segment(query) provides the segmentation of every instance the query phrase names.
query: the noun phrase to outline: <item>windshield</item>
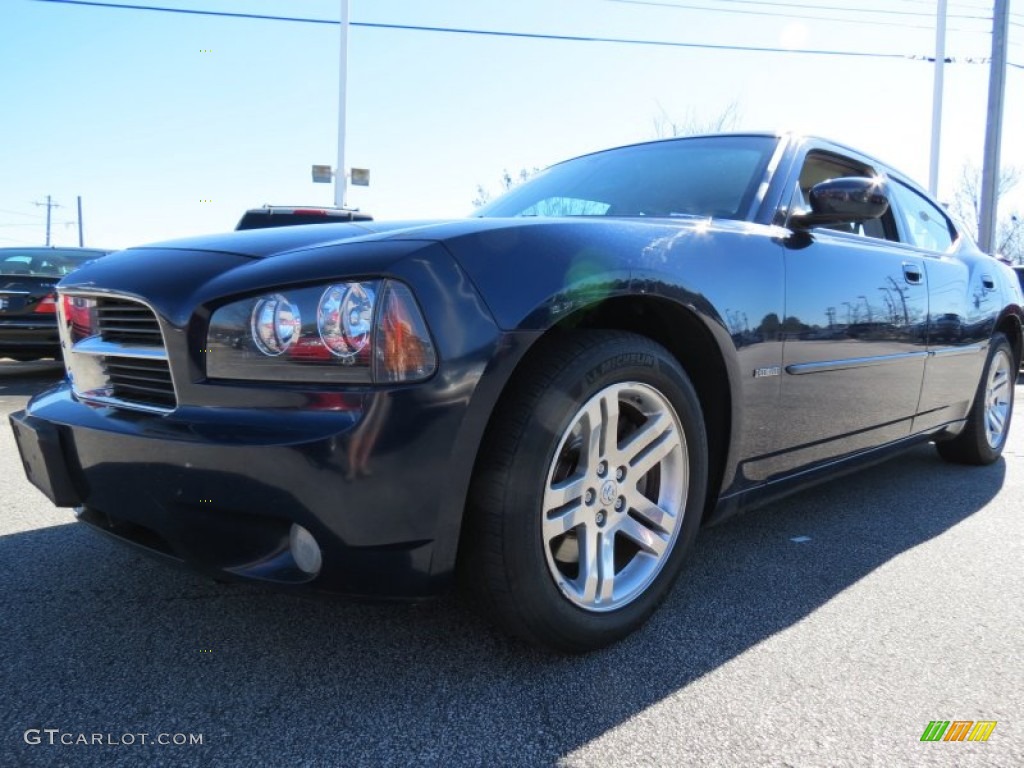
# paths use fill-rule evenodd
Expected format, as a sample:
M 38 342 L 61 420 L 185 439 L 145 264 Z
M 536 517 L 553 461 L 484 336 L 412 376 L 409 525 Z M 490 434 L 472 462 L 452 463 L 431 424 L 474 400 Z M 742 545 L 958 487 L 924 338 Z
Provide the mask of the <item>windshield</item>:
M 778 139 L 772 137 L 749 136 L 721 136 L 671 140 L 614 149 L 570 160 L 551 167 L 476 212 L 481 217 L 552 216 L 605 216 L 650 217 L 694 216 L 745 219 Z
M 89 260 L 105 255 L 106 251 L 96 250 L 54 250 L 8 250 L 0 251 L 0 274 L 9 275 L 23 275 L 53 277 L 63 277 Z

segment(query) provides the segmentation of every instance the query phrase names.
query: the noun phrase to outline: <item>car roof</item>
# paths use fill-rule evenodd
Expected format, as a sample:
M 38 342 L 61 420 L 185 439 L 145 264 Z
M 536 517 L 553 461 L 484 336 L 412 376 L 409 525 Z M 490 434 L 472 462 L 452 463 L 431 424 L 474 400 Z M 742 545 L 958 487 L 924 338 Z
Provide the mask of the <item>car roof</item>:
M 809 143 L 826 145 L 834 149 L 869 161 L 874 165 L 884 167 L 887 172 L 891 171 L 903 181 L 913 181 L 910 177 L 900 171 L 892 165 L 859 149 L 829 138 L 817 135 L 785 130 L 753 130 L 749 131 L 735 131 L 700 133 L 682 136 L 666 137 L 620 145 L 603 149 L 577 156 L 586 157 L 620 149 L 670 142 L 712 138 L 771 138 L 784 141 L 794 146 Z

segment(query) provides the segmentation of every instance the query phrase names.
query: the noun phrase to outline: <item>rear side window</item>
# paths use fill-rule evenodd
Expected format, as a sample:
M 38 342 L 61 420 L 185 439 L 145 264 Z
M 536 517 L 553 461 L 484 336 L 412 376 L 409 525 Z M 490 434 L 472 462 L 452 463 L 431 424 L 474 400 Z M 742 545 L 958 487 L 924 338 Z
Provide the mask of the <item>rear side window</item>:
M 951 248 L 956 239 L 956 231 L 948 218 L 939 207 L 912 189 L 890 178 L 889 187 L 890 198 L 900 224 L 902 239 L 909 244 L 923 249 L 938 252 L 945 252 Z

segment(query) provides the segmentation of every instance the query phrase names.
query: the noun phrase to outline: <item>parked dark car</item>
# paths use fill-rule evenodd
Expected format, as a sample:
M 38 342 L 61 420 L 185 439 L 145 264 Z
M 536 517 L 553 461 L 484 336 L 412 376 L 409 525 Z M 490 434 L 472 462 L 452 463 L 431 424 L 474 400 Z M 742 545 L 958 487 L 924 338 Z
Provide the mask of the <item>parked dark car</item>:
M 106 255 L 110 251 L 79 248 L 0 248 L 0 356 L 23 361 L 60 356 L 60 342 L 57 325 L 56 285 L 59 280 L 86 262 Z
M 1022 352 L 1022 292 L 1010 268 L 981 253 L 918 186 L 876 160 L 835 143 L 790 135 L 751 134 L 664 140 L 591 154 L 551 167 L 467 219 L 418 226 L 373 222 L 233 233 L 137 248 L 90 265 L 61 282 L 67 382 L 36 397 L 11 419 L 28 476 L 56 505 L 74 507 L 79 520 L 124 542 L 208 573 L 297 590 L 322 590 L 376 598 L 420 598 L 449 587 L 456 574 L 500 625 L 532 642 L 575 653 L 596 648 L 628 635 L 652 613 L 681 571 L 699 527 L 921 442 L 934 441 L 943 459 L 970 464 L 993 463 L 1004 448 L 1012 412 L 1013 376 Z
M 355 210 L 329 207 L 316 207 L 274 206 L 268 205 L 260 208 L 251 209 L 246 211 L 236 226 L 236 230 L 244 230 L 310 224 L 320 224 L 363 221 L 373 221 L 372 216 Z

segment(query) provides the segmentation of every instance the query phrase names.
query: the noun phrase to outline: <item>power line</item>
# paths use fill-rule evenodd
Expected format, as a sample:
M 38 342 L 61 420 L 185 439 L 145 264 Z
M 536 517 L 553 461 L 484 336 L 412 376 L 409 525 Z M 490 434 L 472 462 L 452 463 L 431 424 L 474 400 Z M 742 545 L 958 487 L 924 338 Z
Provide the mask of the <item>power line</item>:
M 840 51 L 824 49 L 796 49 L 769 47 L 664 41 L 590 36 L 511 32 L 491 30 L 481 30 L 424 26 L 353 22 L 351 26 L 360 26 L 387 29 L 424 31 L 520 38 L 582 42 L 594 42 L 719 50 L 732 50 L 754 52 L 792 53 L 873 58 L 907 58 L 904 54 L 849 51 Z
M 609 37 L 516 32 L 462 28 L 361 22 L 350 22 L 350 26 L 377 29 L 412 31 L 527 39 L 579 42 L 603 43 L 696 49 L 854 57 L 858 58 L 911 59 L 916 57 L 903 54 L 893 53 L 854 51 L 841 51 L 826 49 L 804 49 L 701 43 Z M 33 0 L 39 2 L 113 9 L 150 11 L 194 15 L 336 25 L 338 21 L 324 19 L 188 9 L 132 4 L 119 4 L 89 0 Z M 1011 62 L 1010 66 L 1024 68 Z
M 773 7 L 786 7 L 813 11 L 818 10 L 832 10 L 856 13 L 866 13 L 921 16 L 935 18 L 935 0 L 903 0 L 904 3 L 915 3 L 929 6 L 929 11 L 905 11 L 888 9 L 868 8 L 851 8 L 847 6 L 826 6 L 815 4 L 780 2 L 773 0 L 705 0 L 705 2 L 713 2 L 746 5 L 759 5 Z M 991 21 L 992 5 L 968 5 L 961 3 L 951 3 L 949 8 L 958 7 L 962 10 L 986 13 L 982 16 L 970 15 L 959 13 L 947 13 L 948 18 L 958 18 Z M 1024 17 L 1024 14 L 1010 13 L 1011 16 Z
M 33 0 L 39 2 L 134 10 L 144 10 L 207 16 L 283 21 L 303 23 L 334 24 L 339 23 L 326 19 L 218 11 L 206 11 L 198 9 L 172 8 L 133 4 L 118 4 L 85 0 Z M 718 0 L 722 2 L 729 2 L 798 7 L 814 10 L 816 6 L 803 6 L 796 4 L 763 2 L 759 0 Z M 805 16 L 800 18 L 823 20 L 844 21 L 828 17 Z M 901 13 L 897 11 L 890 11 L 859 9 L 870 13 Z M 975 17 L 963 15 L 954 15 L 958 18 L 990 19 L 992 17 Z M 351 22 L 349 26 L 373 26 L 366 23 Z M 724 11 L 729 12 L 729 9 L 713 9 L 702 7 L 697 10 Z M 884 22 L 859 21 L 855 23 L 879 24 L 884 26 Z M 922 2 L 930 4 L 932 0 L 903 0 L 907 2 Z M 611 0 L 621 2 L 639 2 L 639 0 Z M 659 3 L 649 2 L 645 4 L 673 5 L 669 3 Z M 846 8 L 832 7 L 836 10 L 845 11 L 851 10 Z M 753 11 L 747 11 L 748 14 L 757 14 Z M 784 14 L 763 14 L 775 16 Z M 930 16 L 931 14 L 922 13 L 921 15 Z M 969 30 L 952 30 L 956 31 L 971 31 Z M 821 7 L 826 10 L 831 7 Z M 980 6 L 976 10 L 983 10 Z M 917 28 L 930 28 L 922 26 Z
M 0 213 L 7 213 L 7 214 L 23 216 L 35 219 L 41 221 L 43 217 L 37 214 L 31 214 L 22 212 L 3 209 L 0 209 Z
M 172 8 L 144 5 L 107 3 L 88 0 L 33 0 L 37 2 L 42 2 L 71 5 L 118 9 L 152 11 L 183 14 L 252 19 L 324 24 L 337 24 L 340 22 L 327 19 L 319 19 L 230 12 L 216 11 L 207 11 L 195 9 Z
M 675 10 L 691 10 L 752 16 L 822 21 L 847 24 L 855 24 L 933 30 L 935 24 L 915 24 L 904 22 L 890 22 L 868 19 L 843 18 L 837 17 L 794 13 L 787 11 L 776 12 L 757 10 L 709 7 L 705 5 L 693 5 L 684 3 L 666 2 L 659 0 L 606 0 L 624 4 L 669 8 Z M 814 7 L 790 4 L 763 3 L 769 5 L 787 5 L 812 10 L 834 10 L 846 12 L 867 12 L 863 9 L 838 8 L 834 6 L 818 6 Z M 974 30 L 957 28 L 950 31 L 982 33 L 988 30 Z M 985 21 L 985 17 L 971 17 L 961 16 L 960 18 L 974 18 Z M 741 0 L 731 0 L 737 3 Z M 871 11 L 880 13 L 885 11 Z
M 991 11 L 992 7 L 991 3 L 985 3 L 977 4 L 962 2 L 953 2 L 948 4 L 950 8 L 957 7 L 965 9 L 983 11 Z M 927 5 L 931 9 L 930 13 L 934 16 L 935 6 L 935 0 L 903 0 L 901 1 L 908 4 Z
M 835 6 L 815 4 L 811 5 L 788 2 L 774 2 L 767 0 L 707 0 L 711 2 L 744 5 L 765 6 L 779 8 L 792 8 L 813 11 L 835 11 L 905 16 L 914 16 L 934 18 L 935 12 L 894 10 L 893 9 L 853 8 L 849 6 Z M 991 21 L 991 16 L 980 16 L 956 14 L 948 14 L 949 18 L 975 19 Z M 657 5 L 670 5 L 678 7 L 686 7 L 670 3 L 646 3 L 639 0 L 610 0 L 616 2 Z
M 334 24 L 339 23 L 331 20 L 300 17 L 176 8 L 122 3 L 118 4 L 88 0 L 34 0 L 40 2 L 111 8 L 157 11 L 186 14 L 307 23 Z M 694 6 L 650 0 L 609 0 L 615 2 L 630 4 L 661 6 L 683 9 L 699 10 L 747 15 L 786 16 L 792 18 L 846 22 L 873 25 L 911 27 L 931 30 L 934 26 L 922 25 L 896 24 L 870 20 L 842 19 L 825 16 L 803 16 L 786 13 L 723 8 L 710 8 L 706 6 Z M 752 4 L 786 6 L 815 10 L 815 7 L 788 3 L 771 3 L 758 0 L 719 0 L 723 2 L 743 2 Z M 848 11 L 851 9 L 832 6 L 822 6 L 822 10 Z M 349 26 L 376 26 L 368 23 L 351 22 Z M 895 11 L 871 11 L 879 13 L 902 13 Z M 962 16 L 961 18 L 973 18 L 984 19 L 985 17 Z M 921 12 L 919 15 L 930 16 Z

